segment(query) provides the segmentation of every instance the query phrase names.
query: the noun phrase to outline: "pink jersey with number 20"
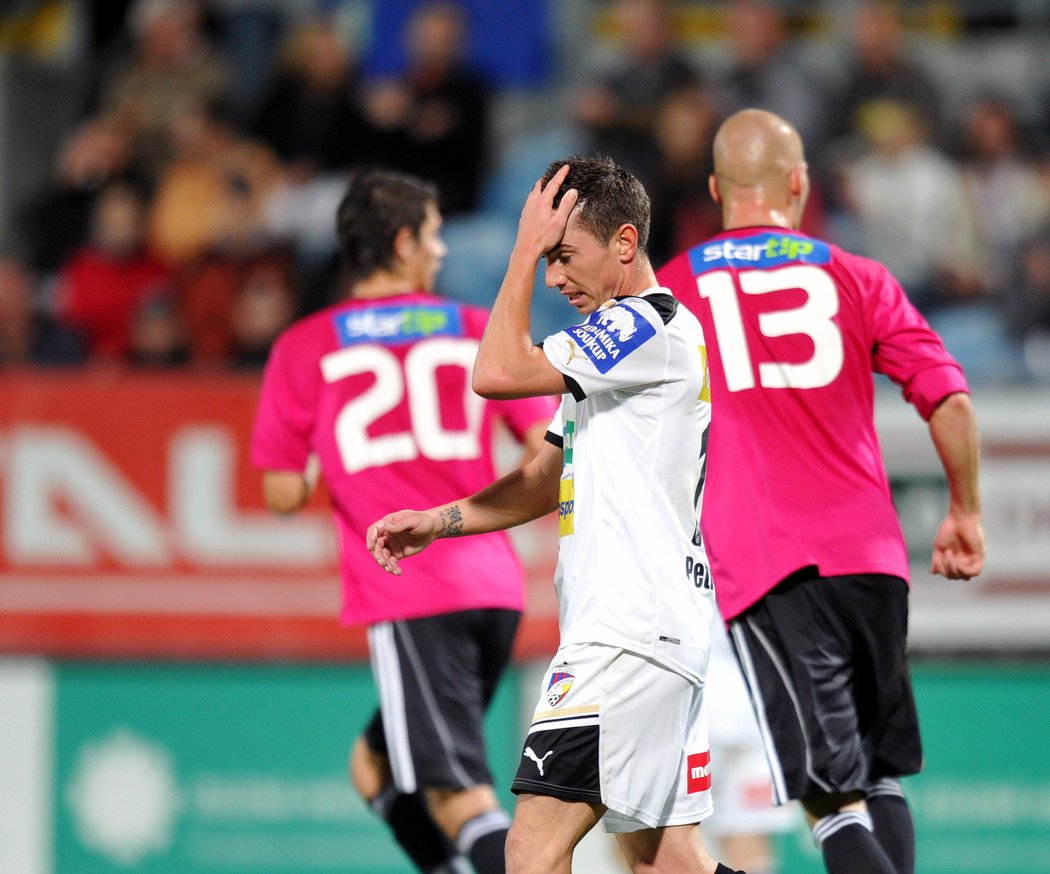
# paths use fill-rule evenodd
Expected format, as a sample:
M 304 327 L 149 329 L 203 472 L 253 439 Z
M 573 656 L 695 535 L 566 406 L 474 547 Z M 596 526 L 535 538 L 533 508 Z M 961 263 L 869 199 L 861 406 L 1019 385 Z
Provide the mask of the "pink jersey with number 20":
M 252 463 L 260 469 L 303 471 L 311 454 L 316 452 L 337 520 L 343 588 L 342 621 L 348 624 L 364 624 L 479 608 L 523 608 L 523 572 L 504 532 L 439 541 L 407 562 L 402 578 L 381 571 L 363 545 L 366 525 L 399 508 L 423 509 L 474 493 L 495 479 L 491 445 L 494 420 L 499 416 L 519 439 L 532 424 L 549 422 L 556 404 L 550 397 L 492 403 L 476 396 L 469 387 L 472 368 L 488 312 L 428 294 L 410 294 L 376 300 L 350 300 L 304 318 L 286 331 L 275 344 L 267 366 L 252 441 Z

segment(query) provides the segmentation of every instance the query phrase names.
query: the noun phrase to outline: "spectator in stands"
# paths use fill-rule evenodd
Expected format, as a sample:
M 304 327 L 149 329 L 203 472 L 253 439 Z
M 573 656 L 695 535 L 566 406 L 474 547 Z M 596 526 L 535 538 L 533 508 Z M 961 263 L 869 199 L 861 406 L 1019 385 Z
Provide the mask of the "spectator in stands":
M 131 326 L 134 315 L 145 300 L 168 286 L 171 278 L 167 267 L 145 247 L 143 240 L 144 214 L 145 207 L 142 193 L 133 186 L 122 182 L 109 183 L 100 194 L 93 211 L 89 241 L 63 267 L 59 276 L 57 315 L 61 321 L 79 331 L 84 336 L 90 358 L 115 360 L 124 358 L 129 351 Z
M 29 266 L 38 273 L 44 275 L 57 273 L 60 267 L 88 238 L 91 214 L 97 194 L 107 183 L 130 174 L 131 150 L 127 128 L 111 116 L 101 116 L 83 121 L 68 134 L 60 149 L 54 180 L 41 194 L 30 202 L 22 214 L 18 229 Z
M 262 370 L 267 361 L 272 344 L 280 333 L 289 326 L 297 314 L 298 295 L 293 261 L 282 252 L 273 250 L 253 259 L 248 265 L 233 302 L 231 317 L 231 329 L 234 353 L 231 362 L 234 367 Z
M 188 361 L 185 327 L 174 296 L 167 291 L 147 297 L 134 313 L 131 324 L 128 363 L 137 368 L 158 370 L 183 367 Z
M 680 90 L 701 85 L 701 73 L 685 56 L 675 39 L 667 6 L 664 0 L 618 0 L 612 7 L 612 22 L 623 51 L 612 67 L 594 75 L 594 82 L 583 89 L 574 99 L 575 116 L 595 151 L 607 154 L 632 171 L 647 185 L 657 176 L 660 159 L 652 143 L 661 101 Z
M 353 165 L 368 147 L 362 141 L 365 134 L 365 122 L 356 105 L 357 73 L 351 48 L 329 18 L 319 15 L 308 19 L 292 32 L 285 45 L 280 72 L 268 90 L 253 128 L 255 135 L 268 144 L 289 169 L 296 181 L 304 181 L 320 173 L 333 171 Z
M 778 114 L 791 122 L 815 152 L 828 134 L 828 94 L 823 79 L 802 55 L 798 46 L 791 41 L 787 21 L 779 6 L 771 0 L 730 0 L 726 7 L 726 34 L 731 62 L 716 84 L 720 111 L 725 116 L 749 107 L 763 108 Z
M 859 117 L 859 129 L 865 139 L 865 150 L 847 162 L 841 174 L 845 203 L 857 227 L 856 239 L 862 241 L 865 254 L 886 264 L 902 284 L 913 304 L 926 312 L 943 303 L 971 296 L 978 287 L 974 222 L 965 197 L 959 168 L 929 142 L 926 127 L 915 106 L 899 102 L 878 101 L 868 104 Z
M 0 255 L 0 368 L 23 365 L 74 365 L 84 361 L 84 346 L 79 334 L 67 326 L 57 323 L 37 302 L 34 276 L 23 261 L 11 255 Z
M 101 86 L 101 103 L 103 111 L 115 113 L 133 129 L 136 161 L 148 179 L 154 179 L 171 155 L 169 136 L 173 119 L 187 101 L 209 101 L 225 96 L 230 88 L 229 76 L 225 65 L 210 43 L 202 26 L 202 7 L 199 0 L 137 0 L 130 13 L 133 46 L 131 54 Z
M 1026 159 L 1022 150 L 1021 133 L 1015 111 L 1005 99 L 989 95 L 975 100 L 965 111 L 963 121 L 964 153 L 962 167 L 964 189 L 976 226 L 982 279 L 980 291 L 990 297 L 1005 301 L 1010 309 L 1017 309 L 1012 287 L 1021 244 L 1035 234 L 1050 216 L 1050 191 L 1044 188 L 1032 162 Z
M 899 4 L 882 0 L 860 3 L 847 19 L 850 25 L 844 38 L 848 53 L 842 64 L 846 71 L 841 84 L 832 98 L 827 116 L 831 124 L 830 134 L 833 140 L 859 138 L 858 123 L 863 109 L 873 101 L 891 100 L 906 102 L 916 107 L 932 132 L 942 129 L 942 96 L 940 87 L 929 72 L 910 54 Z
M 706 239 L 721 228 L 721 217 L 708 192 L 706 181 L 711 171 L 711 145 L 719 120 L 713 104 L 707 93 L 697 86 L 687 86 L 672 93 L 661 102 L 655 117 L 653 140 L 658 151 L 659 159 L 649 190 L 653 205 L 649 242 L 649 252 L 654 264 L 660 265 L 697 239 Z
M 265 215 L 266 202 L 279 177 L 280 166 L 270 151 L 260 144 L 240 137 L 233 128 L 224 103 L 191 101 L 182 105 L 172 118 L 172 140 L 176 156 L 159 179 L 149 219 L 149 239 L 156 251 L 177 268 L 188 265 L 214 249 L 243 249 L 266 240 Z
M 404 35 L 409 64 L 403 78 L 370 83 L 364 94 L 366 116 L 377 132 L 376 148 L 381 152 L 371 156 L 376 162 L 433 180 L 439 187 L 442 211 L 445 217 L 476 209 L 487 165 L 490 130 L 491 89 L 484 78 L 464 61 L 468 19 L 460 4 L 439 0 L 421 5 L 409 19 Z
M 1037 378 L 1050 380 L 1050 223 L 1049 223 L 1022 245 L 1018 262 L 1018 276 L 1015 293 L 1012 298 L 1009 312 L 1011 332 L 1023 342 L 1024 358 L 1028 371 Z
M 186 325 L 189 357 L 195 365 L 219 366 L 263 363 L 273 336 L 265 324 L 287 325 L 286 308 L 294 316 L 304 309 L 299 295 L 300 281 L 291 251 L 281 246 L 274 245 L 240 250 L 210 251 L 199 261 L 182 272 L 179 283 L 180 310 Z M 281 294 L 266 296 L 274 287 L 280 287 Z M 260 353 L 263 361 L 255 361 Z

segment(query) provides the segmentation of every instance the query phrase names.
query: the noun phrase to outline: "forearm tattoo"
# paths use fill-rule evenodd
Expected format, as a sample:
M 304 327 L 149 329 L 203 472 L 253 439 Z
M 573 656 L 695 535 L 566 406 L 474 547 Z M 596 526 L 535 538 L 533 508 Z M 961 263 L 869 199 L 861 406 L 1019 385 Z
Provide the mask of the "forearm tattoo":
M 463 515 L 457 504 L 439 511 L 442 524 L 441 537 L 453 537 L 463 535 Z

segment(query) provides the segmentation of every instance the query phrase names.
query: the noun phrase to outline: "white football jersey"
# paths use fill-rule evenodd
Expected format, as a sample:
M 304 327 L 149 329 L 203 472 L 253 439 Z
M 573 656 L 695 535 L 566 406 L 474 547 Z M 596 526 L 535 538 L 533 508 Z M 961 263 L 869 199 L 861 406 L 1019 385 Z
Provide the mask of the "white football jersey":
M 703 332 L 696 318 L 665 289 L 653 288 L 643 294 L 611 300 L 580 324 L 545 338 L 542 347 L 549 361 L 565 376 L 568 390 L 546 438 L 564 449 L 559 512 L 560 542 L 555 584 L 558 595 L 561 643 L 602 643 L 643 655 L 697 683 L 703 682 L 709 655 L 709 627 L 715 609 L 713 585 L 699 527 L 711 409 Z

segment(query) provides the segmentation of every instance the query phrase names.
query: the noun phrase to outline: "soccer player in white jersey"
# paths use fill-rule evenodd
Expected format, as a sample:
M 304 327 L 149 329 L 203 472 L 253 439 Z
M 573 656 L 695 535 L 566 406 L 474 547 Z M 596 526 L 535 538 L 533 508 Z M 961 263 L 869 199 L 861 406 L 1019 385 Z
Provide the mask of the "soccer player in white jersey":
M 545 677 L 513 788 L 519 797 L 506 847 L 510 874 L 568 874 L 575 845 L 600 820 L 615 834 L 634 872 L 716 874 L 730 871 L 707 854 L 697 824 L 711 813 L 711 771 L 702 694 L 715 602 L 699 525 L 710 409 L 703 335 L 698 322 L 657 284 L 645 250 L 649 221 L 649 200 L 637 178 L 606 158 L 574 158 L 554 163 L 526 199 L 511 259 L 475 363 L 473 388 L 489 398 L 561 395 L 561 406 L 547 433 L 548 445 L 529 463 L 471 497 L 423 511 L 406 510 L 387 515 L 369 528 L 367 543 L 379 564 L 396 575 L 403 560 L 439 538 L 501 530 L 558 509 L 561 525 L 556 581 L 561 643 Z M 529 331 L 529 309 L 536 264 L 545 257 L 546 281 L 586 318 L 535 347 Z

